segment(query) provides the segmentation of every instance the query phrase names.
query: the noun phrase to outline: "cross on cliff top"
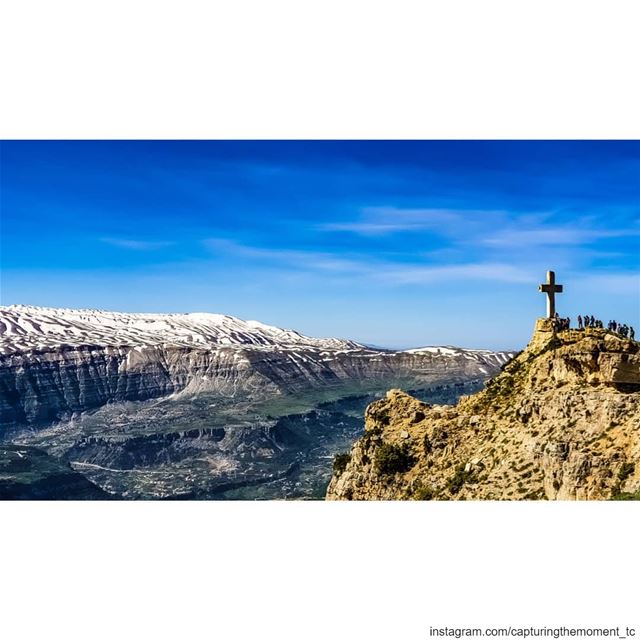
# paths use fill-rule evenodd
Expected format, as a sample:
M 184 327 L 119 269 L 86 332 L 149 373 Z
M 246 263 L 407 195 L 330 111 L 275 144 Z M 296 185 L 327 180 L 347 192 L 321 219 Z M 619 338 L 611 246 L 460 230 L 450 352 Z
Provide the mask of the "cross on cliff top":
M 555 306 L 555 293 L 563 293 L 563 285 L 557 285 L 555 282 L 555 271 L 547 271 L 547 283 L 539 285 L 539 291 L 547 294 L 547 318 L 554 318 L 556 313 Z

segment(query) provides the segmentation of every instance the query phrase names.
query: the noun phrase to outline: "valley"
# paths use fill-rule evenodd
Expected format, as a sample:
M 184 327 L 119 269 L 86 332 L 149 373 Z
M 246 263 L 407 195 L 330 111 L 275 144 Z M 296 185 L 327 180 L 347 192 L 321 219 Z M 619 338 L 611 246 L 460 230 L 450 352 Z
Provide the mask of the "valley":
M 363 409 L 393 387 L 401 387 L 430 402 L 455 402 L 460 395 L 474 392 L 512 356 L 508 353 L 440 347 L 396 351 L 371 348 L 349 340 L 310 338 L 296 332 L 216 314 L 129 314 L 6 306 L 0 313 L 0 441 L 45 452 L 114 498 L 129 499 L 321 499 L 325 494 L 335 454 L 346 450 L 363 434 Z
M 37 431 L 24 432 L 12 440 L 16 444 L 34 447 L 69 463 L 72 468 L 109 493 L 125 499 L 321 499 L 330 480 L 333 458 L 360 437 L 364 428 L 363 411 L 368 404 L 384 394 L 381 390 L 359 395 L 347 395 L 326 402 L 312 396 L 276 399 L 254 406 L 249 403 L 222 403 L 217 398 L 204 395 L 178 400 L 167 398 L 149 401 L 113 404 Z M 411 391 L 428 401 L 453 402 L 462 393 L 470 393 L 482 386 L 480 381 Z M 300 413 L 287 413 L 294 406 Z

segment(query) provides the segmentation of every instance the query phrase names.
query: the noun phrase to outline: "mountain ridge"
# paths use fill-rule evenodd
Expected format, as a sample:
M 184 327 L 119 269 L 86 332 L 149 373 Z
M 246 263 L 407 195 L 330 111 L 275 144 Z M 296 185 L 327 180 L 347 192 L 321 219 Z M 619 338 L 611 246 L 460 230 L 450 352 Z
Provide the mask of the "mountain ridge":
M 136 313 L 118 312 L 93 309 L 76 309 L 19 305 L 0 307 L 0 353 L 13 353 L 29 349 L 92 344 L 104 346 L 115 346 L 126 344 L 137 346 L 156 346 L 166 344 L 191 347 L 200 345 L 272 347 L 288 345 L 332 349 L 364 349 L 365 347 L 354 341 L 334 338 L 311 338 L 291 329 L 283 329 L 254 320 L 244 320 L 228 315 L 201 312 L 189 313 Z
M 260 341 L 241 341 L 242 334 L 233 335 L 234 329 L 242 329 L 263 335 L 266 339 L 263 346 L 274 346 L 281 343 L 293 346 L 297 343 L 322 348 L 341 348 L 400 353 L 439 352 L 512 353 L 507 350 L 497 350 L 457 347 L 453 345 L 428 345 L 406 348 L 393 348 L 362 343 L 351 339 L 331 337 L 311 337 L 291 328 L 282 328 L 255 320 L 245 320 L 234 316 L 209 312 L 159 313 L 110 311 L 96 308 L 83 308 L 79 309 L 19 304 L 0 306 L 0 355 L 28 349 L 35 346 L 83 346 L 87 344 L 101 344 L 113 346 L 127 339 L 137 346 L 150 346 L 169 343 L 192 347 L 194 343 L 209 346 L 216 343 L 220 346 L 260 346 Z M 109 337 L 115 331 L 120 340 L 101 343 L 100 338 Z M 50 338 L 50 343 L 37 343 L 38 338 Z
M 112 402 L 146 400 L 179 393 L 194 394 L 205 392 L 225 398 L 263 398 L 349 384 L 405 380 L 414 387 L 463 382 L 488 377 L 511 357 L 511 353 L 431 347 L 415 351 L 378 351 L 351 341 L 334 338 L 310 338 L 292 330 L 284 330 L 254 321 L 249 322 L 218 314 L 141 314 L 19 306 L 0 308 L 0 426 L 5 429 L 45 425 Z

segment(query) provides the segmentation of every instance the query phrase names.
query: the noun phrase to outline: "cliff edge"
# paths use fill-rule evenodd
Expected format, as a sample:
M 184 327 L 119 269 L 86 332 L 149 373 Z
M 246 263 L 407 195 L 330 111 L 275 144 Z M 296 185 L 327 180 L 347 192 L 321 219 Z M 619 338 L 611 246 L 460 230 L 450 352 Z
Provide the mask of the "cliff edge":
M 501 373 L 489 381 L 482 392 L 462 398 L 457 405 L 428 405 L 399 390 L 388 391 L 386 398 L 370 404 L 365 413 L 365 433 L 349 453 L 336 457 L 333 476 L 327 491 L 327 500 L 399 500 L 529 499 L 572 500 L 640 499 L 640 344 L 603 329 L 567 330 L 556 332 L 549 320 L 539 319 L 529 346 L 504 366 Z

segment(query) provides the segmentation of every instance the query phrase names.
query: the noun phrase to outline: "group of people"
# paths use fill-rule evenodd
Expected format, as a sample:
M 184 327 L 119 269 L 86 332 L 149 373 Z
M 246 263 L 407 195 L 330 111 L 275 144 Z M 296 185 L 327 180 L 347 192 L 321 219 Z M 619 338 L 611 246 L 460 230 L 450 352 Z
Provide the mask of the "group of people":
M 635 340 L 635 331 L 633 327 L 625 324 L 618 324 L 615 320 L 608 322 L 608 330 L 617 333 L 626 339 L 628 337 Z
M 635 331 L 633 327 L 625 324 L 621 324 L 614 320 L 610 320 L 607 325 L 607 330 L 616 333 L 622 337 L 627 338 L 635 339 Z M 578 327 L 581 331 L 584 328 L 604 328 L 604 324 L 602 320 L 597 319 L 592 315 L 587 315 L 583 317 L 578 314 Z M 556 319 L 562 322 L 566 322 L 566 326 L 561 326 L 560 329 L 569 329 L 569 319 L 564 319 L 555 317 Z
M 604 328 L 603 322 L 592 315 L 586 315 L 583 317 L 578 315 L 578 329 L 588 328 Z M 611 321 L 609 324 L 611 325 Z
M 554 331 L 559 331 L 568 330 L 570 327 L 570 317 L 565 318 L 561 318 L 557 312 L 552 320 L 553 326 Z M 579 322 L 581 319 L 579 316 Z M 582 328 L 582 326 L 579 327 Z
M 614 320 L 610 320 L 607 325 L 607 330 L 617 334 L 625 338 L 635 339 L 635 331 L 633 327 L 625 324 L 621 324 Z M 581 330 L 588 328 L 604 328 L 604 322 L 591 315 L 582 316 L 578 315 L 577 319 L 578 323 L 578 329 Z M 552 319 L 554 330 L 558 331 L 569 330 L 571 322 L 570 317 L 562 318 L 556 313 L 554 318 Z

